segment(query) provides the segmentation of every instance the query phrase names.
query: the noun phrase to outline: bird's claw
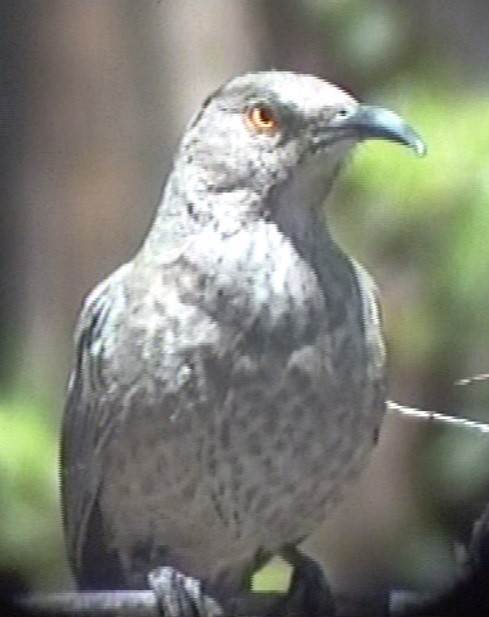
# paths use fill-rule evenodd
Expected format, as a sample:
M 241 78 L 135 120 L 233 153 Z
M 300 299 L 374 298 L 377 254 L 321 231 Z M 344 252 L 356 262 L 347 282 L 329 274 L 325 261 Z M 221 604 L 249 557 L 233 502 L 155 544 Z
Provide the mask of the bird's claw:
M 223 611 L 216 601 L 203 593 L 201 582 L 196 579 L 188 577 L 171 567 L 161 567 L 149 572 L 148 581 L 156 596 L 160 613 L 164 617 L 218 617 L 223 615 Z

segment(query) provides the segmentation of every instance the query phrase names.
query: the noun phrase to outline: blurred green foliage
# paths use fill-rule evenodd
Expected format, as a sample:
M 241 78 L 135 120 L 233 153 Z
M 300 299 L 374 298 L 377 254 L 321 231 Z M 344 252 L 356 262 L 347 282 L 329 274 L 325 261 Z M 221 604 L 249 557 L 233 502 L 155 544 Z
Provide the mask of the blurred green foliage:
M 253 576 L 252 583 L 252 589 L 256 592 L 285 592 L 289 587 L 293 568 L 280 558 L 274 558 Z
M 385 307 L 390 343 L 396 366 L 408 370 L 414 363 L 418 373 L 430 381 L 435 365 L 438 372 L 445 370 L 446 388 L 459 377 L 489 369 L 489 345 L 480 332 L 489 332 L 489 276 L 489 136 L 489 132 L 480 128 L 489 125 L 488 92 L 481 91 L 468 94 L 451 87 L 435 88 L 424 81 L 416 82 L 412 76 L 405 84 L 397 83 L 395 93 L 387 91 L 377 97 L 399 111 L 418 130 L 428 145 L 428 157 L 418 161 L 410 158 L 408 151 L 391 144 L 369 142 L 360 153 L 341 195 L 336 198 L 334 220 L 344 244 L 352 248 L 354 254 L 365 258 L 374 271 L 394 277 L 402 272 L 405 282 L 399 282 L 400 292 L 396 297 L 383 299 L 397 304 Z M 465 408 L 464 412 L 483 415 L 489 407 L 489 387 L 478 386 L 481 396 L 472 410 Z M 457 409 L 463 397 L 466 406 L 470 390 L 458 388 L 450 391 L 451 405 Z M 403 295 L 402 285 L 408 286 L 407 293 Z
M 6 571 L 11 570 L 21 573 L 30 585 L 46 587 L 56 579 L 60 580 L 61 535 L 58 502 L 57 451 L 56 431 L 48 420 L 52 415 L 34 402 L 14 398 L 0 402 L 0 570 Z

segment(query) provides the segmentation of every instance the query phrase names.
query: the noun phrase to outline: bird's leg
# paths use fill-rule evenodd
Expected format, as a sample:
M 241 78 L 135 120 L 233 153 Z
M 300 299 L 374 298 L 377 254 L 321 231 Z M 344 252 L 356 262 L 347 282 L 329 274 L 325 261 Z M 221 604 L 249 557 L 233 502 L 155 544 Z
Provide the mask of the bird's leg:
M 289 589 L 285 597 L 281 602 L 281 613 L 276 613 L 288 617 L 297 617 L 306 615 L 310 617 L 329 617 L 335 615 L 335 606 L 332 594 L 322 569 L 316 561 L 300 552 L 295 546 L 288 546 L 280 552 L 283 559 L 289 563 L 294 569 Z
M 223 615 L 223 611 L 216 601 L 204 594 L 201 582 L 196 579 L 185 576 L 174 568 L 166 566 L 151 571 L 148 576 L 148 581 L 156 596 L 160 613 L 164 617 L 218 617 Z

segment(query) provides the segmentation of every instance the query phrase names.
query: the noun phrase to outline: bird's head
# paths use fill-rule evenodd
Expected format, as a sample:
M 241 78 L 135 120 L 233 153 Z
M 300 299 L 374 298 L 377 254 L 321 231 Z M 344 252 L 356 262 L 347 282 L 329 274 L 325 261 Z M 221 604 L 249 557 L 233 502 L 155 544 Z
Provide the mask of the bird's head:
M 273 218 L 274 205 L 283 198 L 287 201 L 323 202 L 345 157 L 356 143 L 369 139 L 384 139 L 408 146 L 418 154 L 424 154 L 424 144 L 418 135 L 396 114 L 383 108 L 364 105 L 340 88 L 313 76 L 287 72 L 272 71 L 246 74 L 232 79 L 207 99 L 191 123 L 184 137 L 177 162 L 184 162 L 180 169 L 191 170 L 183 180 L 188 189 L 200 196 L 212 194 L 217 198 L 233 194 L 234 209 L 238 203 L 255 216 L 260 208 Z M 307 197 L 296 194 L 307 192 Z

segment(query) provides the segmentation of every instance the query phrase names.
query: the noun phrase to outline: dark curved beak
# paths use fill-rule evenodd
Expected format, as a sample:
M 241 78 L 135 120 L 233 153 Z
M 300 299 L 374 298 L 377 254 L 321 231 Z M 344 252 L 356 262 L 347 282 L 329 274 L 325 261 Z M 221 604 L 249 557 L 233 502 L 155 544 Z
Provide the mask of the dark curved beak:
M 345 132 L 345 137 L 350 136 L 360 141 L 371 139 L 382 139 L 402 144 L 412 149 L 419 156 L 424 156 L 427 150 L 426 145 L 416 131 L 396 114 L 385 108 L 360 104 L 350 110 L 345 110 L 337 115 L 330 123 L 330 127 L 335 127 Z

